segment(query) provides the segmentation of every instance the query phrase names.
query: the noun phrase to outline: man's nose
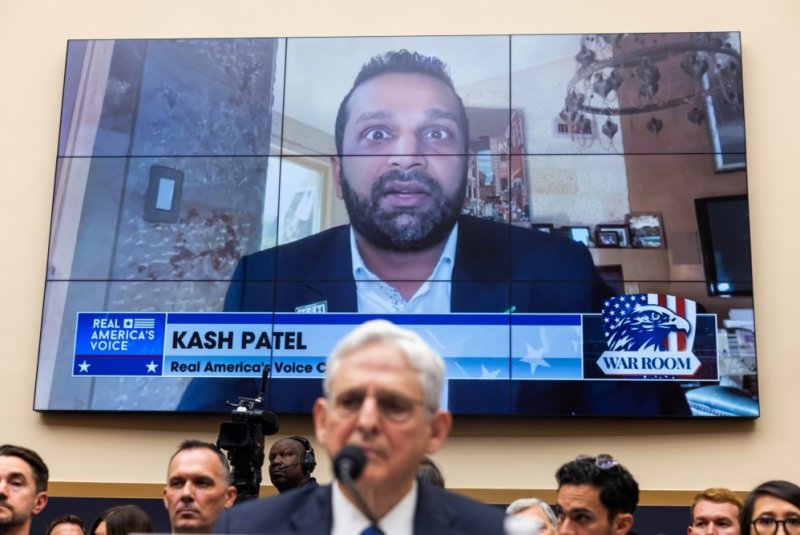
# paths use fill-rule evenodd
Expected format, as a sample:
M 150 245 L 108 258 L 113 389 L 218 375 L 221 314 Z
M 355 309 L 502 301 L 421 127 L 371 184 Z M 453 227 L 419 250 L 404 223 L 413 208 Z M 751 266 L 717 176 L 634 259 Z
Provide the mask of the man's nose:
M 182 487 L 180 493 L 181 500 L 185 500 L 193 498 L 193 487 L 190 482 L 186 482 Z
M 380 411 L 376 399 L 372 396 L 367 396 L 364 400 L 358 414 L 358 425 L 362 432 L 372 432 L 377 427 L 380 416 Z
M 389 165 L 402 169 L 408 169 L 416 167 L 425 166 L 427 160 L 422 152 L 422 148 L 417 139 L 416 135 L 410 133 L 398 136 L 397 140 L 392 147 L 392 153 L 388 159 Z

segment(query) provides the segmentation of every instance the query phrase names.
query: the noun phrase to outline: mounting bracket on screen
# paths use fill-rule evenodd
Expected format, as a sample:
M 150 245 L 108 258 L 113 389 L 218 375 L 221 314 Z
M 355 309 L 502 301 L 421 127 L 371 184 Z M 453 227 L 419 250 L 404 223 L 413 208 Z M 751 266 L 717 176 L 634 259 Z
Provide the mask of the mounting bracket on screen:
M 276 434 L 279 429 L 279 422 L 276 415 L 272 412 L 261 408 L 271 367 L 265 364 L 259 390 L 255 398 L 240 397 L 237 405 L 228 401 L 227 405 L 233 407 L 230 420 L 221 424 L 216 446 L 227 451 L 227 456 L 231 465 L 233 480 L 238 492 L 237 503 L 258 497 L 262 476 L 262 468 L 264 461 L 265 436 Z

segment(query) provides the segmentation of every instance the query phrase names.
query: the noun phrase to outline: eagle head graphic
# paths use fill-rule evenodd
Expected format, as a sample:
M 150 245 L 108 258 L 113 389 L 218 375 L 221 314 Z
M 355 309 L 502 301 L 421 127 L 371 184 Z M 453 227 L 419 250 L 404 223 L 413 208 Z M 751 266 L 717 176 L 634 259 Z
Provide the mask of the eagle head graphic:
M 620 319 L 618 323 L 612 328 L 608 341 L 610 351 L 649 351 L 654 352 L 667 350 L 662 343 L 671 332 L 683 331 L 688 334 L 692 328 L 687 320 L 668 309 L 657 305 L 638 305 L 629 313 Z

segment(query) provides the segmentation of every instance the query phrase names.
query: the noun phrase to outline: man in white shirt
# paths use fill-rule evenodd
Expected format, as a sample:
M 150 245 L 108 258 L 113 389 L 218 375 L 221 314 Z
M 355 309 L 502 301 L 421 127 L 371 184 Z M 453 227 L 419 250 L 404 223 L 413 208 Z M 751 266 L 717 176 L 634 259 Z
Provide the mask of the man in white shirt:
M 503 533 L 504 514 L 500 509 L 476 502 L 417 480 L 416 475 L 421 459 L 444 446 L 452 425 L 451 413 L 438 408 L 444 372 L 444 362 L 416 333 L 398 327 L 384 320 L 375 320 L 363 324 L 339 342 L 327 360 L 324 397 L 317 400 L 313 411 L 317 440 L 334 459 L 345 446 L 356 446 L 365 452 L 366 464 L 351 490 L 340 480 L 314 489 L 290 491 L 266 500 L 246 504 L 223 514 L 215 529 L 220 533 L 293 533 L 347 535 L 382 532 L 387 535 L 442 533 L 486 534 Z M 378 528 L 378 532 L 364 531 Z

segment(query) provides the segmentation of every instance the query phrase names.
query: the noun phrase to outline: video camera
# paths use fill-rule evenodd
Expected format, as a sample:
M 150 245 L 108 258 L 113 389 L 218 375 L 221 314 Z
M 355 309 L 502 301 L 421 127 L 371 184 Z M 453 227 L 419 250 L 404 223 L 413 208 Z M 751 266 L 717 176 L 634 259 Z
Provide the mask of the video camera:
M 279 429 L 279 421 L 274 413 L 260 408 L 263 402 L 266 383 L 271 369 L 269 365 L 265 365 L 259 390 L 255 398 L 240 397 L 238 404 L 226 402 L 228 406 L 234 407 L 230 420 L 221 424 L 217 440 L 217 447 L 225 450 L 232 469 L 233 483 L 238 490 L 237 503 L 258 497 L 262 476 L 262 467 L 264 462 L 265 436 L 276 434 Z

